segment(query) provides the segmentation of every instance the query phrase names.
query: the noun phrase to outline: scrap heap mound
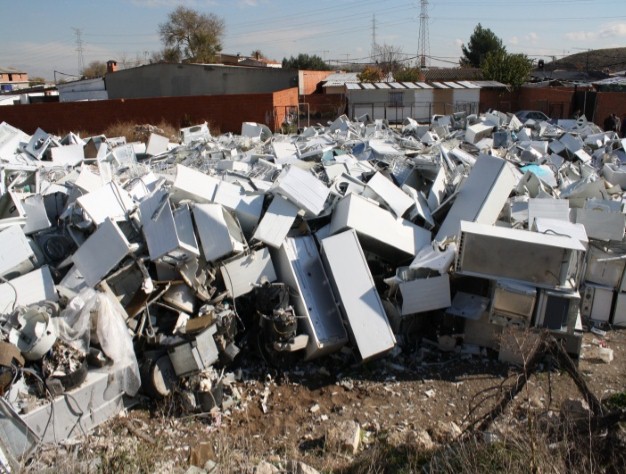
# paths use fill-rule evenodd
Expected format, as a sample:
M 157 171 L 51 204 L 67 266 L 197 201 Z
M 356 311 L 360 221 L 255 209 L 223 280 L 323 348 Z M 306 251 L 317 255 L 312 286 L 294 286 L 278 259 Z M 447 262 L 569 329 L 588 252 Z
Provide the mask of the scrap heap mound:
M 401 129 L 391 129 L 384 121 L 350 120 L 343 116 L 326 126 L 309 126 L 296 135 L 273 134 L 264 124 L 243 123 L 241 135 L 211 136 L 206 124 L 181 129 L 179 144 L 151 131 L 147 143 L 127 143 L 123 137 L 57 137 L 39 129 L 31 136 L 6 123 L 0 124 L 0 329 L 0 426 L 4 456 L 18 459 L 39 443 L 55 442 L 91 429 L 120 411 L 138 393 L 159 399 L 182 389 L 193 409 L 202 412 L 222 403 L 224 371 L 245 352 L 256 352 L 275 368 L 341 353 L 360 363 L 382 357 L 411 343 L 404 329 L 416 321 L 441 350 L 489 351 L 505 362 L 520 363 L 538 336 L 549 331 L 575 361 L 580 355 L 583 329 L 626 325 L 626 295 L 623 194 L 626 183 L 626 142 L 583 119 L 523 124 L 512 115 L 493 111 L 479 116 L 462 113 L 435 117 L 429 126 L 407 119 Z

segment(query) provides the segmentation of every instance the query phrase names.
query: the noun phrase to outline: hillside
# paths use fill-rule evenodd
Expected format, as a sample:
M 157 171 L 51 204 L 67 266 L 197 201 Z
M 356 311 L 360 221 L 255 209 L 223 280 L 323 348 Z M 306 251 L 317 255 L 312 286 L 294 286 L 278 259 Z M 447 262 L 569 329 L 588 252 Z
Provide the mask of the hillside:
M 619 48 L 615 48 L 584 51 L 564 57 L 555 61 L 546 63 L 546 69 L 549 70 L 563 69 L 584 71 L 589 70 L 601 71 L 608 68 L 610 72 L 621 71 L 626 70 L 626 46 Z

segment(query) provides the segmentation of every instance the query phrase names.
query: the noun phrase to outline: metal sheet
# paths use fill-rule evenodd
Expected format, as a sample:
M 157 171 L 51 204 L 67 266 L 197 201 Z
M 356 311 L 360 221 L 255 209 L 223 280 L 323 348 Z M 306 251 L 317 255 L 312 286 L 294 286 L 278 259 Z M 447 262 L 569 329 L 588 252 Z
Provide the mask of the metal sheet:
M 275 191 L 288 199 L 311 216 L 316 216 L 320 214 L 324 208 L 326 201 L 330 192 L 326 185 L 318 179 L 311 173 L 295 166 L 290 166 L 283 171 L 276 181 Z
M 44 266 L 39 269 L 35 270 L 24 275 L 10 280 L 10 283 L 4 283 L 0 284 L 0 314 L 9 314 L 15 306 L 25 306 L 45 301 L 58 301 L 58 296 L 55 288 L 55 284 L 48 266 Z
M 214 202 L 222 205 L 227 209 L 235 213 L 243 230 L 246 235 L 251 235 L 258 223 L 262 212 L 264 196 L 260 194 L 246 194 L 241 186 L 222 181 L 218 185 L 215 191 Z
M 366 188 L 370 190 L 383 201 L 385 205 L 391 209 L 397 217 L 402 217 L 407 210 L 413 205 L 413 199 L 404 192 L 389 179 L 379 172 L 377 172 L 368 182 Z
M 108 218 L 115 220 L 125 220 L 129 212 L 134 209 L 135 205 L 131 197 L 128 192 L 115 183 L 111 182 L 94 191 L 88 193 L 78 198 L 77 202 L 96 225 L 100 225 Z
M 232 224 L 236 224 L 236 228 L 234 228 L 232 234 L 227 221 L 226 212 L 220 204 L 196 204 L 193 208 L 193 214 L 197 229 L 204 257 L 207 262 L 212 262 L 227 256 L 235 252 L 239 252 L 243 251 L 245 247 L 243 235 L 238 225 L 231 216 Z
M 177 202 L 185 199 L 189 199 L 201 203 L 205 203 L 212 202 L 218 185 L 220 180 L 180 164 L 176 166 L 176 176 L 172 188 L 172 201 Z
M 407 220 L 396 218 L 388 211 L 360 196 L 355 194 L 350 194 L 340 200 L 336 206 L 331 219 L 331 233 L 335 234 L 348 229 L 354 229 L 358 234 L 364 248 L 376 254 L 394 260 L 414 257 L 420 249 L 431 243 L 431 233 L 427 230 L 419 227 Z
M 227 289 L 233 298 L 239 297 L 252 291 L 255 285 L 260 284 L 262 279 L 265 278 L 270 282 L 276 281 L 276 275 L 271 258 L 267 247 L 247 255 L 236 258 L 223 265 L 220 267 L 223 279 Z
M 141 222 L 151 260 L 155 260 L 167 254 L 176 254 L 185 259 L 192 255 L 200 255 L 199 250 L 193 234 L 193 228 L 188 207 L 186 213 L 179 214 L 178 219 L 182 225 L 186 223 L 179 231 L 173 211 L 171 210 L 168 192 L 162 189 L 158 189 L 142 201 L 139 206 Z M 182 230 L 187 230 L 186 240 L 182 239 Z
M 27 240 L 21 227 L 14 225 L 0 231 L 0 249 L 3 249 L 0 253 L 0 276 L 10 278 L 27 273 L 34 268 L 33 262 L 35 258 L 35 255 Z
M 411 314 L 420 313 L 449 307 L 451 303 L 449 274 L 441 276 L 414 280 L 400 283 L 399 287 L 402 297 L 402 302 L 401 313 L 403 316 Z
M 78 249 L 72 256 L 72 260 L 84 278 L 87 285 L 94 286 L 114 268 L 119 264 L 124 257 L 128 255 L 130 248 L 129 242 L 114 221 L 107 219 L 95 231 Z
M 396 341 L 375 285 L 357 236 L 355 230 L 349 230 L 321 240 L 323 262 L 332 285 L 342 313 L 354 343 L 361 357 L 365 361 L 388 352 L 395 346 Z
M 278 248 L 282 245 L 298 214 L 299 208 L 286 199 L 280 196 L 275 196 L 260 222 L 254 233 L 253 238 L 262 242 L 274 248 Z
M 440 228 L 435 239 L 441 241 L 448 237 L 453 237 L 457 235 L 459 230 L 459 225 L 462 220 L 476 222 L 484 224 L 494 224 L 508 199 L 511 192 L 517 183 L 517 176 L 507 161 L 496 157 L 481 154 L 472 168 L 468 177 L 459 189 L 458 195 Z

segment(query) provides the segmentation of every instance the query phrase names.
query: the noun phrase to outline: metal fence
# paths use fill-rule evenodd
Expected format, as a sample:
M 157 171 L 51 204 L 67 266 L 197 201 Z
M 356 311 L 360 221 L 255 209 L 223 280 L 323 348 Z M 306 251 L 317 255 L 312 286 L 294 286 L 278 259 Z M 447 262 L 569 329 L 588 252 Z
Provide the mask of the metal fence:
M 401 104 L 385 102 L 361 102 L 349 104 L 349 108 L 352 118 L 358 118 L 367 115 L 372 119 L 385 119 L 391 123 L 402 123 L 405 118 L 411 118 L 421 122 L 430 122 L 431 118 L 436 114 L 445 115 L 449 115 L 456 112 L 464 111 L 468 114 L 477 114 L 479 109 L 479 102 L 458 102 L 454 103 L 436 102 L 418 102 L 407 104 Z

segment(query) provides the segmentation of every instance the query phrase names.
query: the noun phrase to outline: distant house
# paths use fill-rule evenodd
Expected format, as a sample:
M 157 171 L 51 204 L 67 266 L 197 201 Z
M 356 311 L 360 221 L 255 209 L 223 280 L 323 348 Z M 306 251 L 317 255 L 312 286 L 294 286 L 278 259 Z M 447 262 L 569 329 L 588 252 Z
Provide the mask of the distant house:
M 0 92 L 9 92 L 30 87 L 29 86 L 29 81 L 28 74 L 13 68 L 7 67 L 0 67 Z
M 447 115 L 455 112 L 464 111 L 468 113 L 479 113 L 481 89 L 485 87 L 506 89 L 506 85 L 491 81 L 433 81 L 431 82 L 405 82 L 347 83 L 345 87 L 348 101 L 348 109 L 351 116 L 355 118 L 366 115 L 373 119 L 385 119 L 393 123 L 400 123 L 406 118 L 412 118 L 419 121 L 430 121 L 433 115 Z
M 59 102 L 69 102 L 89 100 L 104 100 L 108 99 L 108 96 L 105 85 L 105 81 L 103 77 L 98 77 L 100 78 L 85 79 L 56 84 L 59 94 Z
M 181 64 L 157 63 L 121 70 L 105 76 L 106 89 L 109 99 L 121 99 L 163 97 L 181 97 L 188 96 L 269 93 L 294 87 L 298 85 L 298 77 L 295 71 L 269 67 L 255 67 L 229 66 L 221 64 Z
M 358 75 L 360 73 L 342 72 L 339 72 L 328 75 L 322 83 L 322 87 L 325 94 L 345 94 L 346 84 L 351 84 L 359 82 Z

